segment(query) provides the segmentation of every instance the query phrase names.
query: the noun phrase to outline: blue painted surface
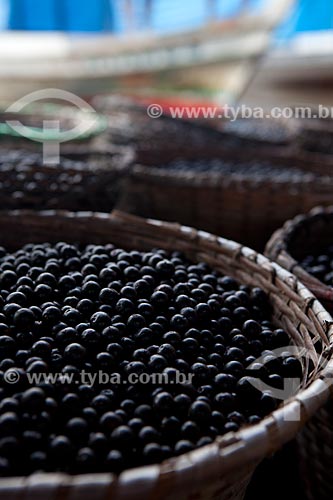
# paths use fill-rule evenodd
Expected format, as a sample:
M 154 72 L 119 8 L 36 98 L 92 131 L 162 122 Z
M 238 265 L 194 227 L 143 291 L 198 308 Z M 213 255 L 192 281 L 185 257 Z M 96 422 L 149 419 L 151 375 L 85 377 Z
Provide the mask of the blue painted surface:
M 276 33 L 276 38 L 278 42 L 283 42 L 292 39 L 297 33 L 301 33 L 310 31 L 333 30 L 333 0 L 298 0 L 285 20 L 278 29 Z
M 118 32 L 125 32 L 129 29 L 151 29 L 162 33 L 197 28 L 208 20 L 210 13 L 208 0 L 151 0 L 151 17 L 147 20 L 146 0 L 132 0 L 133 10 L 131 23 L 127 20 L 126 0 L 0 0 L 0 30 L 7 26 L 11 29 L 40 30 L 91 31 L 95 32 L 108 30 Z M 320 30 L 333 28 L 333 0 L 298 0 L 288 17 L 281 25 L 277 32 L 278 37 L 286 38 L 291 37 L 293 33 L 314 30 Z M 218 19 L 227 19 L 237 15 L 245 4 L 251 11 L 259 11 L 264 5 L 269 6 L 270 0 L 215 0 L 214 16 Z
M 112 3 L 108 0 L 9 0 L 9 11 L 8 28 L 14 30 L 41 30 L 45 31 L 54 30 L 61 30 L 73 32 L 99 32 L 113 29 L 113 22 Z
M 59 21 L 57 17 L 57 9 L 56 0 L 11 0 L 10 5 L 10 10 L 9 25 L 10 29 L 19 30 L 44 30 L 46 31 L 59 29 Z
M 149 22 L 149 27 L 158 32 L 172 32 L 200 27 L 203 24 L 208 21 L 211 14 L 208 0 L 189 0 L 185 1 L 175 0 L 151 0 L 152 7 L 151 16 Z M 222 19 L 229 18 L 238 14 L 244 4 L 243 0 L 215 0 L 215 6 L 214 11 L 217 19 Z M 145 0 L 135 0 L 133 16 L 136 21 L 136 28 L 143 28 L 147 27 L 145 23 Z M 248 6 L 252 11 L 259 10 L 268 0 L 248 0 Z M 123 0 L 116 0 L 116 7 L 119 14 L 119 19 L 124 20 L 124 4 Z M 124 28 L 124 22 L 119 21 L 120 30 Z
M 122 33 L 127 31 L 131 29 L 143 29 L 147 27 L 145 21 L 145 0 L 135 0 L 132 4 L 132 17 L 133 18 L 129 19 L 127 10 L 126 5 L 126 0 L 111 0 L 111 4 L 113 19 L 113 31 Z
M 112 19 L 111 4 L 109 0 L 101 0 L 92 2 L 91 0 L 68 0 L 62 2 L 63 16 L 62 29 L 73 32 L 91 31 L 95 32 L 108 30 L 112 30 Z
M 302 0 L 299 11 L 299 17 L 296 24 L 295 29 L 296 32 L 300 32 L 318 30 L 325 30 L 333 28 L 333 2 L 329 0 L 317 0 L 314 3 L 313 0 Z
M 123 32 L 129 29 L 152 29 L 158 32 L 173 32 L 179 30 L 193 29 L 205 23 L 209 17 L 208 0 L 152 0 L 151 15 L 147 22 L 146 0 L 133 0 L 133 21 L 131 26 L 126 16 L 126 0 L 0 0 L 0 23 L 5 26 L 5 9 L 4 5 L 9 3 L 10 12 L 8 24 L 9 29 L 36 30 L 43 30 L 90 31 L 102 31 L 107 30 L 119 32 Z M 242 5 L 242 0 L 215 0 L 215 14 L 217 18 L 226 18 L 237 15 Z M 250 8 L 257 9 L 267 0 L 248 0 Z
M 217 10 L 218 17 L 223 18 L 228 18 L 236 15 L 244 7 L 242 6 L 246 3 L 241 0 L 217 0 L 217 6 L 216 10 Z M 270 0 L 248 0 L 247 7 L 253 11 L 258 11 Z
M 9 13 L 9 11 L 8 0 L 0 0 L 0 30 L 6 29 L 8 25 Z
M 165 32 L 190 29 L 201 26 L 207 17 L 207 2 L 204 0 L 199 0 L 189 3 L 177 0 L 160 0 L 154 3 L 153 2 L 152 15 L 152 28 L 159 32 Z

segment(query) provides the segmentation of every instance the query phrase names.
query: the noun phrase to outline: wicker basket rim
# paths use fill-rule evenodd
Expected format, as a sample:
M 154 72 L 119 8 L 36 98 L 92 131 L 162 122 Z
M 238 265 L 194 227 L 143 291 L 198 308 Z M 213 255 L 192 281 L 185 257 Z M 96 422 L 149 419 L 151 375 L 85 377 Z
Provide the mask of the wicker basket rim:
M 282 116 L 281 117 L 265 116 L 267 117 L 259 118 L 253 117 L 251 118 L 241 117 L 232 122 L 232 126 L 236 125 L 235 129 L 231 128 L 232 133 L 238 136 L 248 138 L 249 136 L 237 130 L 237 123 L 247 123 L 251 122 L 257 123 L 261 126 L 266 126 L 266 124 L 274 124 L 274 126 L 284 128 L 290 140 L 294 138 L 297 132 L 297 125 L 295 119 L 286 118 Z M 275 144 L 273 143 L 281 144 L 286 141 L 276 142 L 268 140 L 262 139 L 262 141 L 255 136 L 256 140 L 270 144 Z M 220 121 L 221 125 L 221 130 L 224 131 L 225 130 L 223 126 L 226 123 L 230 122 L 230 119 L 226 118 L 222 118 Z M 229 132 L 228 128 L 226 132 Z
M 320 132 L 332 134 L 333 132 L 333 122 L 332 118 L 318 118 L 314 119 L 309 118 L 309 119 L 302 120 L 300 124 L 299 125 L 299 130 L 301 133 L 304 132 L 308 132 L 312 133 L 313 132 L 317 133 Z
M 158 481 L 171 482 L 173 474 L 178 475 L 189 484 L 196 480 L 196 474 L 202 481 L 213 473 L 221 475 L 250 464 L 260 460 L 277 450 L 281 445 L 293 438 L 311 416 L 326 402 L 330 395 L 330 383 L 333 376 L 333 360 L 329 359 L 328 363 L 318 377 L 287 402 L 257 424 L 243 428 L 237 432 L 231 432 L 216 439 L 213 443 L 178 457 L 169 459 L 159 465 L 145 466 L 125 471 L 117 478 L 111 474 L 87 474 L 75 476 L 59 473 L 40 473 L 21 478 L 0 478 L 0 493 L 15 490 L 19 487 L 44 486 L 50 483 L 67 487 L 85 484 L 106 487 L 124 488 L 124 499 L 127 491 L 139 498 L 141 492 L 146 495 L 146 488 L 143 484 L 143 478 L 155 486 Z M 93 218 L 100 221 L 114 222 L 124 227 L 128 224 L 153 232 L 158 228 L 163 229 L 167 236 L 174 235 L 190 242 L 195 242 L 208 249 L 214 246 L 216 253 L 220 248 L 227 252 L 239 255 L 250 265 L 258 260 L 264 269 L 272 271 L 275 276 L 281 279 L 287 289 L 301 297 L 307 304 L 307 311 L 311 310 L 326 333 L 331 347 L 333 343 L 333 320 L 329 314 L 306 287 L 290 273 L 274 262 L 252 250 L 232 241 L 184 226 L 148 219 L 144 219 L 117 211 L 111 214 L 87 212 L 48 211 L 34 212 L 27 210 L 19 210 L 8 212 L 0 212 L 0 217 L 13 218 L 25 216 L 47 219 L 59 217 L 84 220 Z
M 60 151 L 60 158 L 72 157 L 71 159 L 78 163 L 70 167 L 63 167 L 61 163 L 57 164 L 43 164 L 42 158 L 42 154 L 29 152 L 27 153 L 37 158 L 36 162 L 31 165 L 22 165 L 26 168 L 32 170 L 41 170 L 47 172 L 52 172 L 59 170 L 69 174 L 74 173 L 96 172 L 108 170 L 111 166 L 113 171 L 121 173 L 129 170 L 135 158 L 134 149 L 128 146 L 109 145 L 104 147 L 73 147 L 67 148 L 63 151 Z M 90 160 L 89 155 L 105 158 L 105 162 L 102 165 Z M 3 159 L 6 154 L 10 154 L 11 150 L 2 148 L 1 153 L 0 162 L 3 163 Z M 18 160 L 9 160 L 9 164 L 14 167 L 21 158 L 19 156 Z M 89 157 L 84 161 L 80 161 L 80 157 L 86 155 Z
M 137 102 L 130 99 L 122 98 L 118 96 L 114 96 L 109 94 L 100 95 L 93 99 L 93 103 L 99 110 L 102 106 L 107 115 L 111 115 L 114 113 L 123 112 L 127 110 L 139 113 L 145 118 L 147 114 L 147 105 L 143 102 Z M 218 120 L 219 127 L 203 124 L 201 120 L 198 122 L 190 119 L 174 117 L 170 114 L 164 112 L 158 120 L 171 121 L 169 120 L 175 121 L 176 120 L 182 124 L 209 131 L 211 128 L 213 132 L 220 133 L 223 137 L 224 133 L 229 135 L 229 130 L 225 131 L 223 125 L 226 123 L 230 123 L 230 117 L 222 115 Z M 295 125 L 294 120 L 282 117 L 269 117 L 257 118 L 253 117 L 252 120 L 261 124 L 272 123 L 275 125 L 283 127 L 291 134 L 295 134 Z M 235 123 L 244 122 L 248 122 L 249 118 L 237 118 Z M 238 135 L 247 137 L 246 134 L 234 134 Z M 262 142 L 271 142 L 263 140 Z M 234 133 L 232 130 L 232 136 Z
M 259 186 L 288 187 L 289 192 L 296 188 L 298 190 L 307 188 L 313 190 L 314 186 L 320 186 L 321 191 L 325 190 L 330 191 L 333 184 L 333 178 L 324 174 L 319 175 L 314 172 L 305 172 L 301 177 L 296 180 L 291 179 L 275 179 L 269 176 L 259 176 L 254 179 L 253 175 L 240 174 L 236 172 L 227 174 L 222 172 L 197 172 L 189 170 L 187 171 L 174 170 L 162 167 L 157 167 L 145 165 L 141 163 L 133 164 L 131 174 L 134 178 L 138 176 L 157 183 L 169 183 L 167 184 L 179 183 L 187 185 L 220 185 L 224 182 L 226 185 L 241 184 L 247 189 L 251 188 L 254 189 Z M 281 162 L 287 162 L 282 157 Z M 297 169 L 302 167 L 296 166 Z M 279 160 L 275 159 L 275 162 Z
M 311 209 L 308 213 L 298 215 L 293 218 L 286 221 L 283 226 L 275 231 L 267 243 L 265 249 L 264 254 L 277 262 L 289 271 L 295 274 L 307 284 L 307 286 L 311 286 L 311 290 L 320 293 L 320 290 L 326 291 L 328 294 L 332 294 L 333 288 L 323 283 L 303 269 L 299 264 L 299 262 L 289 253 L 287 238 L 305 223 L 310 224 L 317 221 L 319 217 L 327 215 L 333 217 L 333 205 L 330 206 L 318 206 Z

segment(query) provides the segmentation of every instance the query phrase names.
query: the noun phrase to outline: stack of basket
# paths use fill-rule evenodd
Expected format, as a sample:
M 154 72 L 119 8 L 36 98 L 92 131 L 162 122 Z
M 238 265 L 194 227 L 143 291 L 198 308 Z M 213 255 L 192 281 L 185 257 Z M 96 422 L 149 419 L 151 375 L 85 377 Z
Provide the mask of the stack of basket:
M 103 148 L 99 144 L 101 134 L 105 129 L 106 119 L 92 111 L 84 113 L 81 109 L 42 104 L 31 104 L 20 113 L 6 111 L 0 114 L 0 182 L 1 192 L 0 209 L 15 209 L 28 208 L 39 209 L 60 208 L 72 210 L 86 209 L 110 211 L 115 206 L 122 187 L 122 183 L 134 159 L 133 148 L 111 145 Z M 60 158 L 54 161 L 43 154 L 45 144 L 52 146 L 59 139 Z M 44 127 L 45 123 L 58 123 L 59 127 L 55 129 Z M 73 130 L 78 131 L 74 135 Z
M 332 290 L 315 281 L 298 266 L 298 250 L 305 245 L 317 244 L 318 237 L 327 242 L 333 233 L 333 209 L 313 212 L 309 218 L 300 217 L 276 235 L 267 247 L 267 253 L 277 264 L 241 244 L 248 244 L 257 249 L 263 248 L 271 233 L 286 220 L 319 204 L 330 205 L 333 186 L 329 154 L 323 163 L 316 154 L 308 158 L 296 152 L 293 132 L 279 123 L 268 133 L 264 122 L 254 132 L 230 126 L 221 131 L 203 125 L 165 118 L 152 120 L 139 109 L 125 107 L 108 114 L 109 128 L 105 134 L 92 143 L 69 144 L 63 151 L 58 165 L 45 165 L 41 153 L 22 151 L 2 151 L 0 161 L 0 245 L 14 250 L 27 243 L 64 241 L 85 244 L 113 243 L 125 249 L 148 250 L 155 248 L 183 252 L 193 262 L 205 262 L 215 269 L 234 278 L 242 284 L 261 287 L 268 295 L 273 308 L 275 324 L 287 330 L 293 344 L 311 354 L 312 363 L 304 363 L 301 386 L 295 394 L 259 423 L 219 437 L 211 444 L 156 465 L 126 470 L 118 476 L 110 474 L 90 474 L 75 476 L 53 473 L 44 473 L 22 478 L 0 479 L 0 500 L 11 500 L 51 497 L 114 500 L 122 498 L 169 499 L 219 498 L 227 500 L 242 500 L 256 466 L 303 430 L 298 440 L 310 500 L 332 498 L 333 490 L 329 477 L 333 471 L 333 431 L 330 424 L 331 402 L 324 407 L 331 395 L 333 320 L 324 307 L 333 296 Z M 46 213 L 15 209 L 48 209 Z M 329 444 L 321 457 L 319 452 L 324 442 Z M 145 218 L 175 221 L 185 226 Z M 220 166 L 212 171 L 208 167 L 213 162 Z M 110 212 L 117 205 L 125 212 Z M 198 159 L 206 168 L 197 169 Z M 186 168 L 175 168 L 180 161 Z
M 103 137 L 121 144 L 131 144 L 135 151 L 136 163 L 131 170 L 119 207 L 125 211 L 142 216 L 183 223 L 237 240 L 261 250 L 269 237 L 285 220 L 320 204 L 326 205 L 330 203 L 333 180 L 331 176 L 331 160 L 321 155 L 301 153 L 296 144 L 300 126 L 294 120 L 291 125 L 286 121 L 273 119 L 251 120 L 251 125 L 245 119 L 230 123 L 203 120 L 187 121 L 172 118 L 168 115 L 154 119 L 149 117 L 143 107 L 121 99 L 104 97 L 96 104 L 107 113 L 109 124 L 108 133 Z M 216 160 L 233 165 L 227 171 L 215 169 L 211 173 L 208 168 L 198 171 L 192 163 L 200 161 L 207 165 Z M 275 173 L 253 173 L 253 166 L 256 162 L 270 167 Z M 186 170 L 176 169 L 170 164 L 176 162 L 188 163 Z M 278 170 L 290 172 L 285 175 L 274 175 Z M 251 168 L 246 172 L 247 164 Z

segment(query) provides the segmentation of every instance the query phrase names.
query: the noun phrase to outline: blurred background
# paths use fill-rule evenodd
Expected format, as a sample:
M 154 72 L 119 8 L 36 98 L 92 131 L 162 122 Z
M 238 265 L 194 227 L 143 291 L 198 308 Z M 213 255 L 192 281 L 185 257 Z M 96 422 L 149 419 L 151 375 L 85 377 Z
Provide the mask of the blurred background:
M 331 103 L 330 85 L 332 76 L 333 26 L 333 3 L 329 0 L 196 0 L 180 2 L 176 0 L 0 0 L 0 100 L 9 102 L 27 92 L 48 86 L 66 89 L 87 97 L 98 93 L 116 91 L 133 96 L 171 96 L 230 104 L 238 100 L 252 104 L 258 102 L 265 105 L 307 103 L 315 104 L 320 96 L 322 103 Z
M 134 144 L 142 156 L 149 140 L 153 143 L 152 151 L 165 154 L 171 143 L 176 155 L 185 155 L 184 137 L 189 137 L 190 130 L 170 123 L 161 125 L 146 116 L 146 106 L 152 103 L 200 106 L 245 104 L 269 109 L 274 106 L 333 106 L 333 0 L 54 0 L 0 0 L 0 112 L 30 92 L 50 88 L 67 90 L 97 106 L 100 115 L 106 114 L 111 132 L 106 141 Z M 267 485 L 272 485 L 278 471 L 283 481 L 270 490 L 270 499 L 281 498 L 287 484 L 290 497 L 303 499 L 297 471 L 297 458 L 292 445 L 260 467 L 249 490 L 249 499 L 267 498 Z M 267 141 L 272 158 L 278 157 L 278 142 L 290 152 L 286 144 L 289 134 L 256 139 L 252 150 L 258 155 L 258 144 Z M 208 150 L 218 151 L 222 136 L 198 136 L 192 130 L 188 149 L 201 141 Z M 124 99 L 141 108 L 142 114 L 134 114 L 133 109 L 119 106 Z M 7 118 L 4 112 L 0 118 L 0 136 L 12 133 L 3 125 Z M 278 227 L 282 222 L 273 220 L 277 215 L 284 220 L 288 217 L 272 210 L 268 218 Z M 33 126 L 40 126 L 41 118 L 32 115 Z M 241 143 L 229 138 L 239 151 Z M 104 130 L 105 125 L 100 121 L 96 131 Z M 182 217 L 193 215 L 190 209 L 186 215 L 183 207 Z M 332 132 L 329 147 L 333 151 Z M 265 204 L 259 211 L 265 215 Z M 165 207 L 171 208 L 168 199 Z M 240 211 L 236 205 L 237 216 Z

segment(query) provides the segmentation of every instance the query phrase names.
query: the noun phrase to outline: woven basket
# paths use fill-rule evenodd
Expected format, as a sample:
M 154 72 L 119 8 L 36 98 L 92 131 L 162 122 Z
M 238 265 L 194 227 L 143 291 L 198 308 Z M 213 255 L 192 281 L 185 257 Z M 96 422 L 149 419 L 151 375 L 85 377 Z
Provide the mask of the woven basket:
M 312 249 L 317 250 L 331 244 L 333 236 L 333 206 L 325 208 L 321 207 L 315 208 L 306 215 L 301 215 L 289 221 L 279 230 L 275 232 L 266 247 L 266 254 L 277 261 L 283 267 L 291 271 L 303 281 L 329 310 L 333 311 L 333 289 L 312 276 L 299 266 L 298 261 L 304 256 L 304 252 L 311 253 Z M 332 421 L 333 405 L 331 401 L 322 408 L 304 429 L 298 438 L 301 470 L 301 475 L 305 478 L 306 484 L 305 490 L 309 500 L 331 500 L 333 496 L 333 425 Z
M 223 117 L 223 109 L 214 108 L 221 113 L 211 117 L 211 109 L 215 113 L 213 106 L 209 109 L 205 119 L 199 105 L 195 111 L 200 113 L 195 119 L 186 119 L 186 111 L 183 119 L 170 117 L 170 107 L 193 110 L 191 104 L 186 106 L 186 102 L 165 104 L 162 117 L 152 119 L 147 113 L 147 107 L 132 100 L 118 95 L 100 95 L 93 99 L 93 104 L 97 110 L 106 115 L 109 130 L 103 135 L 103 140 L 118 144 L 130 144 L 136 147 L 139 163 L 144 163 L 157 154 L 165 163 L 172 152 L 180 156 L 190 154 L 196 150 L 202 153 L 215 150 L 216 156 L 227 150 L 247 150 L 250 154 L 254 152 L 258 155 L 269 155 L 295 161 L 320 163 L 333 162 L 327 156 L 333 153 L 333 120 L 291 118 L 233 118 L 230 112 Z
M 234 121 L 223 119 L 221 114 L 214 118 L 205 118 L 199 114 L 197 118 L 190 119 L 172 118 L 169 112 L 171 106 L 190 110 L 194 107 L 185 103 L 164 105 L 163 114 L 160 118 L 152 118 L 147 111 L 147 106 L 141 105 L 123 97 L 103 95 L 92 100 L 96 109 L 105 114 L 108 122 L 108 129 L 102 138 L 116 144 L 133 145 L 137 153 L 138 162 L 143 163 L 155 161 L 157 155 L 164 162 L 175 157 L 193 155 L 196 151 L 197 155 L 214 154 L 219 157 L 226 150 L 233 150 L 244 149 L 265 154 L 282 151 L 288 148 L 293 138 L 294 129 L 288 125 L 288 121 L 269 119 L 238 119 Z M 195 111 L 200 113 L 200 105 Z M 223 107 L 219 111 L 223 114 Z
M 289 169 L 293 172 L 294 167 L 303 172 L 295 177 L 280 178 L 278 182 L 272 177 L 262 178 L 252 174 L 237 174 L 237 166 L 234 173 L 200 173 L 193 171 L 177 171 L 158 166 L 180 157 L 173 155 L 172 148 L 164 157 L 157 153 L 146 157 L 144 164 L 134 166 L 132 170 L 119 206 L 122 210 L 145 217 L 153 217 L 158 219 L 178 222 L 203 229 L 246 244 L 261 251 L 269 236 L 287 219 L 318 204 L 330 204 L 332 199 L 333 177 L 328 177 L 332 172 L 332 164 L 324 165 L 310 162 L 300 161 L 294 157 L 282 157 L 261 155 L 256 151 L 243 151 L 225 150 L 217 156 L 215 151 L 206 150 L 202 155 L 193 148 L 191 153 L 181 156 L 187 161 L 201 159 L 205 160 L 220 159 L 237 163 L 260 160 L 273 165 Z
M 276 261 L 283 267 L 297 276 L 317 297 L 332 313 L 333 309 L 333 288 L 326 285 L 303 269 L 298 263 L 306 254 L 323 249 L 332 243 L 333 233 L 333 206 L 327 207 L 317 207 L 313 209 L 306 215 L 300 215 L 291 220 L 287 221 L 284 225 L 273 234 L 266 246 L 265 254 Z
M 298 123 L 298 132 L 296 135 L 296 142 L 300 149 L 313 153 L 332 155 L 333 153 L 333 119 L 321 119 L 313 120 L 300 120 Z
M 43 209 L 53 208 L 75 210 L 94 210 L 109 211 L 113 209 L 120 193 L 123 180 L 127 174 L 133 159 L 133 153 L 129 148 L 113 147 L 107 151 L 93 150 L 88 146 L 69 150 L 61 156 L 59 165 L 51 165 L 43 164 L 43 158 L 41 154 L 24 151 L 6 151 L 0 150 L 0 187 L 1 191 L 0 204 L 0 209 L 20 209 L 24 208 Z
M 272 453 L 296 435 L 310 417 L 326 402 L 330 392 L 326 378 L 333 374 L 333 367 L 330 359 L 322 370 L 322 355 L 328 350 L 333 337 L 333 320 L 306 288 L 292 275 L 256 252 L 233 242 L 185 227 L 154 221 L 148 221 L 117 212 L 111 215 L 86 213 L 50 212 L 35 213 L 27 212 L 0 213 L 1 243 L 9 248 L 15 248 L 28 242 L 36 242 L 66 240 L 70 242 L 93 243 L 111 242 L 122 247 L 146 250 L 156 247 L 182 251 L 193 261 L 204 261 L 223 273 L 227 273 L 243 283 L 260 287 L 269 294 L 274 313 L 274 321 L 289 333 L 295 344 L 311 350 L 314 362 L 314 369 L 311 373 L 304 373 L 303 387 L 298 394 L 258 424 L 218 438 L 214 443 L 179 457 L 167 460 L 161 464 L 124 471 L 119 477 L 108 474 L 96 474 L 76 476 L 61 474 L 37 474 L 24 478 L 0 479 L 0 500 L 9 500 L 57 498 L 62 500 L 175 499 L 209 499 L 236 500 L 243 498 L 246 487 L 257 464 L 266 456 Z
M 247 145 L 251 147 L 281 148 L 286 148 L 292 145 L 295 134 L 295 128 L 294 123 L 285 119 L 263 118 L 239 118 L 235 120 L 220 120 L 217 124 L 218 129 L 231 136 L 233 135 L 237 138 L 243 140 L 243 146 Z
M 145 162 L 159 155 L 163 160 L 176 157 L 183 154 L 190 154 L 196 151 L 200 154 L 210 150 L 215 151 L 216 155 L 220 154 L 227 145 L 223 141 L 224 136 L 221 132 L 211 127 L 202 125 L 198 122 L 191 122 L 166 116 L 154 119 L 148 116 L 146 108 L 127 104 L 107 107 L 101 108 L 106 115 L 108 122 L 107 132 L 101 138 L 101 142 L 108 144 L 130 145 L 135 149 L 138 162 Z

